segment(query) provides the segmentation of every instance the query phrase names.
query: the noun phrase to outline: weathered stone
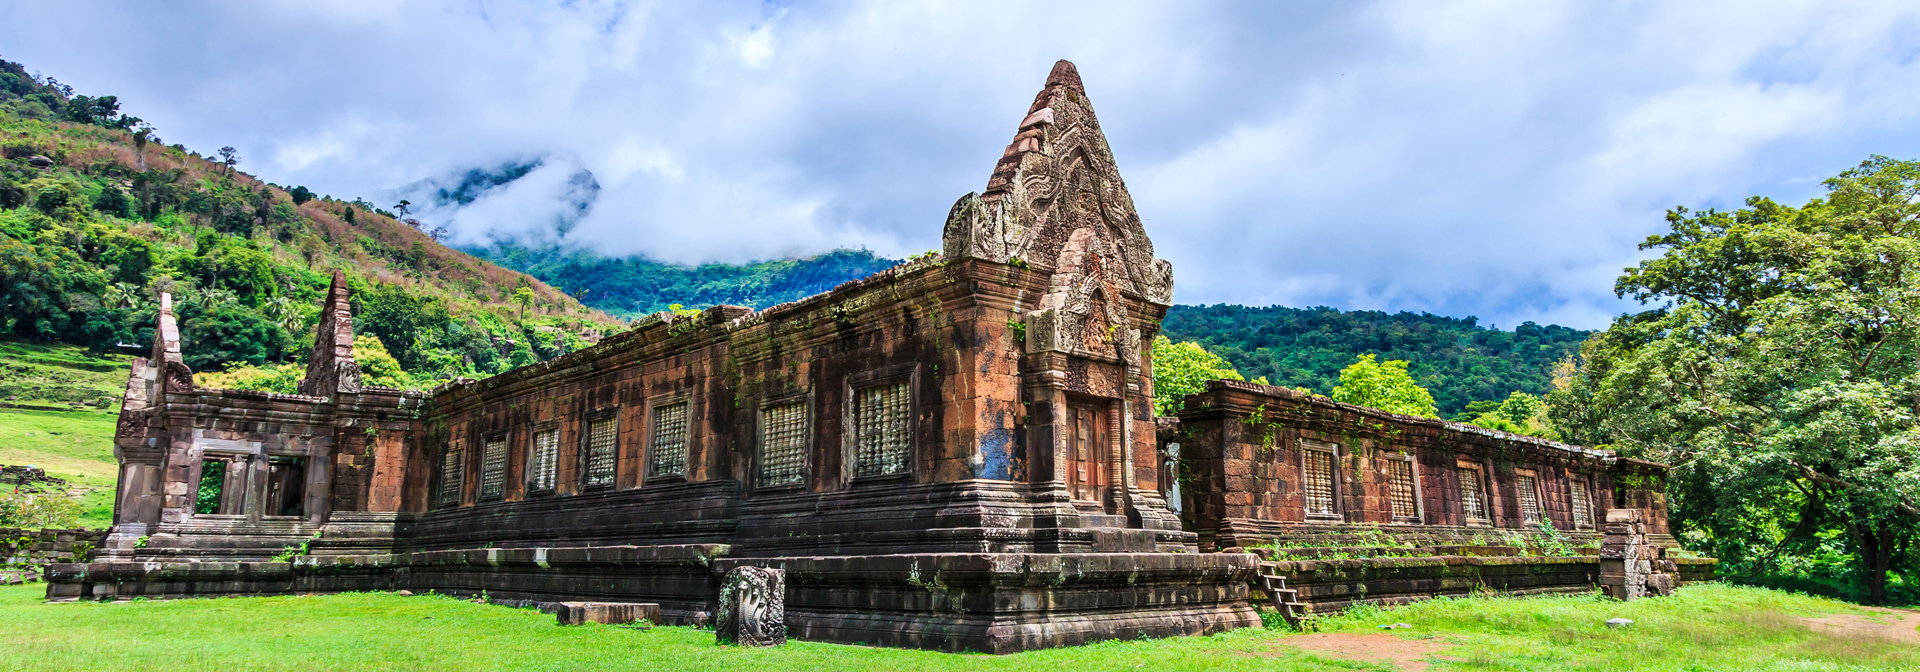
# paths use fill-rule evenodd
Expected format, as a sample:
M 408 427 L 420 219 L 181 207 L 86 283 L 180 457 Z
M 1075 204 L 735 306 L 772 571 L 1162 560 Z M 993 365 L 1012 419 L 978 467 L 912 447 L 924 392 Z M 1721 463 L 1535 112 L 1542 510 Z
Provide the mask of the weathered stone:
M 756 647 L 780 646 L 787 640 L 784 571 L 776 569 L 741 565 L 726 573 L 718 599 L 718 611 L 714 619 L 717 643 Z
M 658 604 L 652 603 L 576 602 L 561 602 L 556 605 L 554 611 L 558 625 L 579 625 L 589 623 L 612 625 L 632 624 L 637 622 L 648 625 L 658 622 L 660 617 L 660 608 Z

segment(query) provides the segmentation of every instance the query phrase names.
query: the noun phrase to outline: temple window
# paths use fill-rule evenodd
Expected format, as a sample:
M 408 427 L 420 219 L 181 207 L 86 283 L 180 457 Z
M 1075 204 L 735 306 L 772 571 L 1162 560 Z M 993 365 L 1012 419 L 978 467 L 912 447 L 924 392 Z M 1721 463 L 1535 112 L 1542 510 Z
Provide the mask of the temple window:
M 498 435 L 487 440 L 483 447 L 482 466 L 482 480 L 480 496 L 481 500 L 496 500 L 502 498 L 507 469 L 508 447 L 506 435 Z
M 608 413 L 587 422 L 582 478 L 583 487 L 607 487 L 613 485 L 617 456 L 617 414 Z
M 268 486 L 266 496 L 267 505 L 264 516 L 299 517 L 304 515 L 306 468 L 306 458 L 294 456 L 275 456 L 269 458 Z
M 201 466 L 201 474 L 196 493 L 195 514 L 205 515 L 226 513 L 226 493 L 225 483 L 230 462 L 226 459 L 203 459 Z
M 854 409 L 856 467 L 854 475 L 858 477 L 884 476 L 906 473 L 910 465 L 909 388 L 906 379 L 855 390 Z
M 1594 522 L 1588 482 L 1585 476 L 1575 475 L 1570 480 L 1570 502 L 1572 509 L 1572 518 L 1576 529 L 1590 529 L 1594 527 Z
M 458 505 L 463 495 L 465 463 L 464 450 L 451 441 L 443 454 L 440 500 L 442 505 Z
M 1487 510 L 1484 492 L 1484 482 L 1482 472 L 1479 467 L 1463 463 L 1458 466 L 1458 475 L 1460 486 L 1462 510 L 1464 518 L 1469 522 L 1484 522 L 1487 518 Z
M 544 429 L 536 429 L 533 434 L 527 473 L 527 488 L 530 493 L 544 493 L 553 491 L 557 481 L 557 471 L 559 440 L 558 428 L 550 426 Z
M 1538 525 L 1542 519 L 1537 479 L 1536 475 L 1530 471 L 1516 470 L 1515 481 L 1516 496 L 1519 504 L 1522 524 L 1528 526 Z
M 803 484 L 806 475 L 807 443 L 807 408 L 803 400 L 769 407 L 762 411 L 762 432 L 759 487 L 777 487 Z
M 1337 445 L 1304 439 L 1301 443 L 1303 464 L 1302 475 L 1305 511 L 1308 516 L 1331 517 L 1339 515 L 1336 505 L 1337 501 Z
M 654 406 L 654 416 L 649 477 L 686 476 L 688 463 L 688 427 L 689 403 L 683 401 Z
M 1387 453 L 1385 457 L 1388 480 L 1388 492 L 1392 517 L 1398 522 L 1420 522 L 1420 511 L 1412 457 L 1403 453 Z

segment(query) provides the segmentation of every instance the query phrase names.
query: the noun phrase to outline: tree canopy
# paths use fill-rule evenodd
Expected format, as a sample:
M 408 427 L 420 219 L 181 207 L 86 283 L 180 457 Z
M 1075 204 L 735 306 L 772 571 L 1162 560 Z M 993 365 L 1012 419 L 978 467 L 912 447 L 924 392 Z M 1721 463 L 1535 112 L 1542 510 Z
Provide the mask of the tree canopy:
M 1370 353 L 1357 356 L 1355 361 L 1340 372 L 1340 384 L 1334 388 L 1330 397 L 1336 401 L 1370 407 L 1406 415 L 1435 418 L 1439 417 L 1433 398 L 1427 389 L 1418 385 L 1408 371 L 1409 362 L 1402 360 L 1376 361 L 1376 356 Z
M 1203 391 L 1208 380 L 1245 380 L 1229 362 L 1194 342 L 1175 343 L 1165 336 L 1159 336 L 1154 339 L 1152 355 L 1155 414 L 1159 416 L 1175 415 L 1181 409 L 1185 396 Z
M 1731 574 L 1838 575 L 1861 586 L 1868 601 L 1886 601 L 1889 572 L 1899 572 L 1908 591 L 1917 587 L 1915 535 L 1920 528 L 1920 302 L 1920 163 L 1875 157 L 1825 182 L 1827 195 L 1796 208 L 1756 196 L 1735 212 L 1672 210 L 1667 233 L 1650 237 L 1641 247 L 1663 253 L 1627 271 L 1616 284 L 1617 293 L 1653 305 L 1652 310 L 1624 316 L 1583 346 L 1581 366 L 1569 389 L 1552 395 L 1554 420 L 1576 440 L 1604 444 L 1675 465 L 1675 519 L 1686 538 L 1718 554 Z

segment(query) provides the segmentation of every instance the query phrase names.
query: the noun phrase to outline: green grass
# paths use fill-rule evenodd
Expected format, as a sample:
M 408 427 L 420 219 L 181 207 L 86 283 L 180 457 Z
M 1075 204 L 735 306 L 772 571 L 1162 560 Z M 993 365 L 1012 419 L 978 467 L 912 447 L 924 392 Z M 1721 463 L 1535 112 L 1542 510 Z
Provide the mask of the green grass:
M 383 593 L 119 603 L 44 604 L 39 587 L 0 587 L 0 669 L 39 670 L 87 669 L 436 670 L 828 670 L 834 672 L 877 670 L 1384 670 L 1390 667 L 1318 656 L 1292 648 L 1288 631 L 1251 629 L 1207 637 L 1108 643 L 1006 656 L 963 655 L 802 642 L 767 651 L 714 646 L 711 632 L 670 626 L 645 631 L 603 626 L 560 627 L 540 613 L 434 597 L 404 597 Z M 1434 601 L 1388 611 L 1361 609 L 1320 621 L 1321 632 L 1374 633 L 1379 623 L 1406 622 L 1416 626 L 1389 636 L 1434 639 L 1454 648 L 1433 656 L 1435 670 L 1887 670 L 1920 668 L 1920 647 L 1815 633 L 1796 624 L 1795 617 L 1867 611 L 1845 603 L 1762 589 L 1709 584 L 1688 587 L 1672 598 L 1619 603 L 1592 597 L 1486 598 Z M 1632 618 L 1636 626 L 1610 631 L 1602 622 L 1609 617 Z
M 111 524 L 112 498 L 117 472 L 112 445 L 120 405 L 116 402 L 104 408 L 88 404 L 82 410 L 54 411 L 0 408 L 0 465 L 35 465 L 64 480 L 81 494 L 84 510 L 80 525 L 87 527 L 105 527 Z M 39 405 L 69 407 L 72 402 L 116 398 L 125 391 L 129 357 L 117 355 L 93 355 L 76 346 L 34 344 L 0 340 L 0 401 Z

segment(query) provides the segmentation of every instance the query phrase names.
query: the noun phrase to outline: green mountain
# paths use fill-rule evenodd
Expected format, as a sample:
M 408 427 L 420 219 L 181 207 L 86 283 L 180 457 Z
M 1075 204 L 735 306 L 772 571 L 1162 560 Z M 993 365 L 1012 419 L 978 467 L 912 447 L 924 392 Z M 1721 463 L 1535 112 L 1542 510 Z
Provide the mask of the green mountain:
M 52 80 L 36 80 L 20 64 L 0 61 L 0 337 L 83 346 L 97 352 L 140 352 L 150 340 L 160 292 L 172 293 L 182 320 L 187 360 L 198 372 L 263 366 L 291 370 L 304 360 L 319 304 L 335 269 L 344 271 L 355 291 L 357 329 L 378 339 L 403 369 L 388 381 L 417 386 L 453 376 L 489 374 L 564 354 L 621 323 L 536 280 L 443 246 L 419 224 L 356 198 L 350 201 L 271 184 L 235 169 L 240 159 L 231 148 L 220 148 L 218 161 L 177 145 L 165 146 L 142 120 L 121 113 L 115 96 L 86 97 Z
M 1408 360 L 1410 372 L 1432 393 L 1443 416 L 1459 413 L 1473 400 L 1503 400 L 1514 390 L 1542 396 L 1551 390 L 1556 366 L 1577 352 L 1581 343 L 1594 332 L 1525 322 L 1511 332 L 1479 326 L 1476 318 L 1456 318 L 1404 312 L 1346 311 L 1323 307 L 1300 309 L 1275 306 L 1259 308 L 1223 304 L 1210 306 L 1173 306 L 1163 324 L 1163 332 L 1174 341 L 1196 341 L 1229 360 L 1248 379 L 1265 376 L 1272 384 L 1308 388 L 1325 395 L 1338 383 L 1338 372 L 1364 353 L 1374 353 L 1384 360 Z
M 1430 390 L 1443 414 L 1457 414 L 1475 400 L 1500 401 L 1516 390 L 1542 396 L 1550 390 L 1554 367 L 1575 352 L 1591 332 L 1525 323 L 1511 331 L 1485 328 L 1475 320 L 1407 313 L 1219 305 L 1172 307 L 1162 328 L 1175 341 L 1196 341 L 1228 359 L 1248 379 L 1263 376 L 1275 384 L 1329 392 L 1337 383 L 1339 371 L 1364 352 L 1411 362 L 1410 369 Z M 536 247 L 501 243 L 467 251 L 511 269 L 521 271 L 574 294 L 588 305 L 616 315 L 631 316 L 664 310 L 673 303 L 693 307 L 727 304 L 762 308 L 829 290 L 841 283 L 859 279 L 897 263 L 863 250 L 839 250 L 813 257 L 738 265 L 673 266 L 638 257 L 606 258 L 585 250 L 548 245 Z
M 681 266 L 661 263 L 641 257 L 605 258 L 584 250 L 549 244 L 531 248 L 508 242 L 466 250 L 501 266 L 529 274 L 574 295 L 588 305 L 614 315 L 632 317 L 665 310 L 672 304 L 694 307 L 733 305 L 763 308 L 825 292 L 842 283 L 862 278 L 900 263 L 863 250 L 842 249 L 807 258 L 757 262 L 744 265 L 712 264 Z

